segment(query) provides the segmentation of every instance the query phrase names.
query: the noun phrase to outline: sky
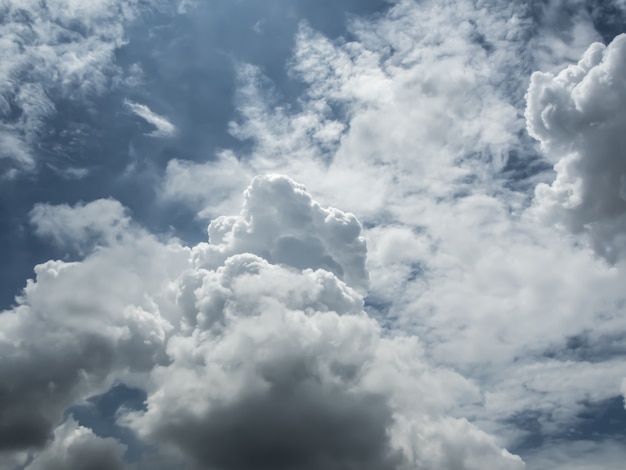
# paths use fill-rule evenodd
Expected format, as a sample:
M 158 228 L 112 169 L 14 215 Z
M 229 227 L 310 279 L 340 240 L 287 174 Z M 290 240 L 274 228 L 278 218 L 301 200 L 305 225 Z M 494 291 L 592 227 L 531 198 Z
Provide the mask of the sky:
M 349 470 L 618 469 L 626 459 L 626 46 L 625 0 L 263 0 L 0 0 L 0 470 Z

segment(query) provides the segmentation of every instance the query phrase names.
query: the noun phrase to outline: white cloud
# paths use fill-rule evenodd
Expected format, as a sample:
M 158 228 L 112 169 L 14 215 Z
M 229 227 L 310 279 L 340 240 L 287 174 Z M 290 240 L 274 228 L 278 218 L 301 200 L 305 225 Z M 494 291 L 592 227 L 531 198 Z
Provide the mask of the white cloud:
M 215 267 L 231 254 L 244 252 L 257 254 L 274 263 L 287 265 L 298 269 L 319 268 L 333 273 L 351 286 L 365 292 L 368 284 L 368 277 L 365 267 L 366 249 L 359 222 L 354 215 L 332 208 L 325 209 L 313 200 L 304 187 L 283 176 L 272 175 L 255 178 L 244 194 L 244 201 L 241 216 L 219 217 L 211 222 L 208 231 L 210 244 L 199 245 L 196 250 L 198 266 Z
M 535 74 L 529 93 L 528 123 L 550 162 L 556 163 L 556 182 L 538 187 L 532 209 L 526 210 L 533 195 L 509 189 L 502 174 L 510 149 L 525 156 L 533 149 L 519 138 L 525 127 L 521 106 L 528 68 L 538 64 L 557 70 L 595 34 L 580 2 L 574 3 L 574 20 L 563 14 L 564 2 L 550 2 L 538 27 L 525 7 L 509 2 L 396 2 L 387 14 L 351 23 L 354 41 L 330 40 L 304 24 L 299 31 L 290 72 L 308 87 L 295 107 L 282 106 L 278 94 L 255 66 L 239 65 L 238 119 L 229 126 L 234 137 L 255 142 L 251 155 L 237 156 L 225 150 L 207 164 L 169 162 L 162 198 L 188 202 L 212 216 L 236 206 L 250 177 L 284 172 L 307 184 L 314 196 L 287 177 L 262 176 L 252 180 L 239 215 L 214 218 L 209 228 L 209 242 L 192 247 L 167 246 L 132 225 L 123 209 L 111 201 L 73 207 L 39 206 L 32 218 L 43 235 L 79 246 L 95 230 L 101 247 L 76 264 L 52 262 L 37 267 L 38 280 L 29 284 L 16 309 L 0 316 L 0 368 L 35 375 L 43 364 L 47 375 L 33 383 L 16 378 L 10 424 L 25 414 L 35 424 L 27 431 L 48 432 L 58 424 L 63 409 L 80 398 L 105 390 L 116 377 L 134 383 L 148 392 L 147 411 L 125 415 L 124 421 L 148 441 L 174 447 L 182 459 L 223 468 L 244 469 L 264 463 L 270 468 L 523 468 L 523 461 L 503 450 L 527 438 L 527 429 L 515 420 L 529 412 L 536 416 L 536 432 L 547 444 L 529 453 L 530 461 L 575 468 L 569 447 L 548 447 L 577 421 L 584 401 L 600 401 L 620 395 L 626 326 L 623 258 L 608 266 L 577 234 L 583 216 L 603 221 L 594 239 L 613 243 L 621 225 L 622 175 L 595 191 L 584 192 L 587 184 L 621 166 L 613 144 L 621 144 L 620 77 L 622 38 L 606 49 L 596 44 L 580 64 L 557 75 Z M 549 201 L 551 214 L 579 223 L 573 234 L 553 229 L 536 218 Z M 621 454 L 609 444 L 595 446 L 583 460 L 589 467 L 615 461 Z M 52 383 L 58 394 L 41 406 L 34 406 Z M 28 336 L 57 339 L 18 345 L 11 339 Z M 528 36 L 550 24 L 560 34 Z M 565 180 L 564 198 L 547 198 Z M 582 214 L 575 205 L 577 197 L 594 209 Z M 67 221 L 68 231 L 52 223 L 53 215 Z M 128 236 L 111 236 L 117 223 Z M 59 366 L 68 354 L 82 359 Z M 350 212 L 324 207 L 332 201 Z M 102 361 L 82 363 L 91 353 Z M 379 316 L 380 322 L 364 314 L 364 308 Z M 366 268 L 364 236 L 370 253 Z M 108 215 L 95 216 L 101 204 Z M 600 159 L 590 152 L 597 143 Z
M 0 129 L 0 159 L 11 159 L 17 162 L 20 167 L 27 169 L 32 169 L 34 166 L 34 159 L 26 143 L 17 135 L 13 131 L 12 127 L 3 126 Z M 14 172 L 10 172 L 5 176 L 10 177 L 14 176 Z
M 28 283 L 15 309 L 0 314 L 0 373 L 9 379 L 2 382 L 0 441 L 5 453 L 43 445 L 54 428 L 56 439 L 38 456 L 40 467 L 97 451 L 113 455 L 121 449 L 118 444 L 97 437 L 70 422 L 59 425 L 64 410 L 72 404 L 109 389 L 117 379 L 147 391 L 146 412 L 127 412 L 123 420 L 148 442 L 176 448 L 183 461 L 227 469 L 264 468 L 380 468 L 523 469 L 522 459 L 503 451 L 499 440 L 451 413 L 461 398 L 479 402 L 480 392 L 475 385 L 450 369 L 429 366 L 419 339 L 406 334 L 388 334 L 363 311 L 363 298 L 353 287 L 364 288 L 365 247 L 355 216 L 317 204 L 302 186 L 283 176 L 256 177 L 248 187 L 240 216 L 215 218 L 209 229 L 210 243 L 189 247 L 161 243 L 136 226 L 126 230 L 126 236 L 109 240 L 77 263 L 50 261 L 36 268 L 37 279 Z M 104 203 L 100 200 L 90 205 L 56 208 L 70 221 Z M 286 237 L 298 243 L 293 251 L 281 241 Z M 75 240 L 81 241 L 83 229 L 79 224 Z M 119 214 L 113 201 L 106 201 Z
M 232 152 L 225 151 L 220 153 L 218 162 L 210 165 L 173 159 L 168 162 L 165 179 L 159 195 L 165 202 L 170 201 L 187 204 L 192 207 L 207 208 L 199 213 L 200 217 L 209 220 L 214 216 L 225 213 L 230 213 L 237 210 L 241 203 L 241 197 L 233 197 L 240 194 L 254 175 L 243 167 Z
M 519 30 L 515 15 L 506 9 L 490 24 L 487 9 L 475 11 L 467 2 L 417 7 L 413 2 L 399 2 L 388 15 L 373 23 L 357 22 L 351 26 L 359 41 L 336 44 L 304 24 L 299 31 L 290 72 L 310 86 L 300 103 L 302 110 L 294 112 L 272 99 L 275 93 L 253 66 L 242 65 L 239 69 L 240 86 L 237 98 L 242 119 L 231 124 L 231 133 L 241 139 L 255 139 L 257 146 L 252 159 L 240 158 L 240 171 L 245 174 L 285 173 L 313 188 L 317 197 L 341 200 L 345 207 L 366 219 L 383 216 L 390 208 L 390 200 L 400 201 L 407 193 L 449 198 L 463 186 L 460 181 L 468 177 L 483 176 L 485 168 L 473 168 L 477 161 L 491 159 L 496 168 L 501 166 L 504 152 L 516 141 L 523 124 L 516 109 L 498 92 L 492 76 L 498 73 L 495 65 L 509 59 L 502 51 L 517 47 L 512 39 L 500 37 L 500 30 Z M 480 28 L 472 22 L 485 23 L 486 41 L 493 41 L 495 53 L 489 54 L 480 43 L 471 39 Z M 224 165 L 232 162 L 220 159 L 206 165 L 207 170 L 220 174 Z M 455 164 L 455 160 L 473 153 L 474 157 L 461 166 Z M 438 28 L 414 28 L 416 24 L 439 24 Z M 453 29 L 448 24 L 460 24 Z M 339 118 L 346 114 L 347 122 Z M 431 34 L 439 28 L 440 34 Z
M 0 70 L 0 158 L 11 160 L 12 173 L 34 169 L 37 158 L 37 144 L 45 128 L 45 123 L 57 113 L 56 105 L 59 101 L 68 100 L 88 106 L 91 98 L 105 92 L 114 83 L 123 80 L 123 72 L 116 63 L 115 52 L 126 40 L 124 27 L 137 16 L 140 1 L 98 0 L 86 2 L 72 0 L 52 0 L 45 2 L 33 0 L 7 0 L 2 3 L 2 23 L 0 27 L 0 47 L 4 53 Z
M 67 407 L 81 400 L 109 389 L 116 378 L 139 377 L 165 358 L 163 348 L 167 333 L 171 330 L 172 315 L 169 285 L 171 272 L 178 273 L 188 265 L 189 251 L 175 245 L 164 245 L 137 228 L 131 235 L 91 253 L 84 261 L 72 263 L 52 260 L 35 267 L 36 279 L 29 282 L 17 300 L 17 306 L 0 314 L 0 374 L 4 377 L 0 389 L 3 399 L 0 405 L 0 451 L 18 450 L 45 444 L 51 431 L 56 427 Z
M 421 344 L 413 337 L 384 337 L 377 322 L 363 314 L 363 300 L 349 285 L 360 286 L 364 251 L 356 220 L 336 210 L 320 208 L 300 186 L 281 176 L 256 177 L 248 188 L 241 216 L 215 219 L 208 230 L 211 245 L 201 244 L 193 248 L 197 270 L 181 277 L 177 301 L 185 318 L 185 326 L 169 340 L 167 350 L 172 363 L 155 368 L 148 391 L 147 412 L 130 413 L 124 420 L 145 438 L 176 446 L 201 465 L 223 468 L 349 468 L 357 464 L 361 468 L 523 468 L 522 460 L 501 450 L 497 441 L 466 421 L 445 415 L 461 396 L 480 399 L 474 386 L 450 370 L 430 368 L 424 361 Z M 348 286 L 332 273 L 334 266 L 322 265 L 310 249 L 312 236 L 346 256 L 341 262 Z M 302 242 L 299 252 L 275 248 L 281 236 L 290 236 Z M 358 277 L 348 275 L 355 256 Z M 285 258 L 275 259 L 277 251 Z
M 546 450 L 535 453 L 529 458 L 529 468 L 548 468 L 556 470 L 600 470 L 621 468 L 626 457 L 626 453 L 622 442 L 610 441 L 606 442 L 584 441 L 573 441 L 571 442 L 550 442 L 545 446 Z M 545 451 L 550 448 L 550 452 Z
M 147 135 L 155 137 L 164 137 L 174 135 L 177 128 L 164 117 L 153 112 L 148 106 L 130 101 L 131 100 L 125 100 L 124 105 L 132 112 L 156 128 L 156 130 Z
M 524 139 L 523 98 L 532 66 L 560 70 L 598 37 L 583 3 L 551 2 L 537 11 L 509 2 L 398 2 L 385 15 L 352 23 L 353 41 L 331 40 L 305 25 L 300 29 L 290 70 L 308 86 L 296 108 L 283 105 L 269 82 L 253 66 L 240 66 L 239 117 L 230 127 L 234 136 L 256 142 L 252 154 L 189 167 L 176 166 L 177 199 L 204 206 L 207 213 L 228 205 L 227 197 L 200 197 L 187 181 L 200 171 L 208 181 L 227 172 L 249 175 L 282 172 L 306 184 L 320 202 L 338 201 L 364 223 L 369 254 L 371 312 L 379 314 L 387 329 L 418 335 L 432 364 L 453 368 L 476 384 L 480 398 L 456 402 L 456 412 L 510 443 L 517 443 L 526 432 L 514 418 L 529 409 L 541 415 L 536 433 L 557 436 L 572 426 L 584 400 L 604 400 L 619 395 L 620 360 L 624 351 L 624 263 L 608 266 L 579 236 L 558 231 L 536 220 L 536 207 L 527 211 L 535 181 L 550 181 L 551 172 L 513 176 L 528 178 L 529 193 L 511 191 L 503 174 L 509 151 L 515 150 L 528 167 L 536 150 Z M 619 114 L 596 108 L 610 126 L 619 127 Z M 559 129 L 576 132 L 565 119 L 549 131 L 550 138 L 560 138 Z M 220 194 L 237 193 L 242 182 L 220 186 Z M 562 157 L 548 150 L 547 156 L 553 163 Z M 607 231 L 619 222 L 607 216 Z M 621 182 L 611 190 L 618 198 Z
M 563 70 L 557 75 L 538 72 L 533 75 L 528 94 L 528 105 L 526 113 L 530 133 L 540 141 L 547 158 L 555 164 L 556 178 L 552 183 L 539 185 L 536 190 L 536 210 L 538 215 L 549 222 L 561 224 L 575 232 L 585 232 L 589 234 L 596 250 L 612 262 L 618 259 L 626 249 L 626 201 L 623 196 L 626 171 L 626 139 L 623 130 L 626 125 L 626 88 L 620 77 L 626 73 L 626 35 L 620 35 L 607 46 L 597 43 L 591 45 L 579 62 Z
M 460 396 L 473 392 L 471 385 L 450 371 L 432 370 L 422 362 L 420 344 L 414 339 L 392 338 L 383 340 L 377 323 L 360 312 L 358 298 L 327 271 L 306 271 L 300 276 L 252 255 L 234 255 L 215 271 L 200 272 L 200 286 L 193 289 L 195 300 L 185 304 L 195 306 L 197 322 L 190 332 L 170 339 L 167 350 L 173 363 L 155 370 L 145 412 L 126 417 L 130 425 L 147 438 L 174 444 L 203 465 L 224 468 L 350 468 L 356 464 L 361 468 L 524 468 L 520 459 L 500 451 L 496 441 L 466 421 L 440 415 Z
M 118 201 L 111 199 L 100 199 L 87 204 L 79 203 L 72 207 L 66 204 L 60 205 L 37 204 L 30 213 L 30 221 L 34 225 L 36 235 L 51 239 L 53 243 L 62 248 L 70 248 L 82 254 L 98 245 L 110 244 L 125 236 L 131 225 L 131 221 L 126 210 Z

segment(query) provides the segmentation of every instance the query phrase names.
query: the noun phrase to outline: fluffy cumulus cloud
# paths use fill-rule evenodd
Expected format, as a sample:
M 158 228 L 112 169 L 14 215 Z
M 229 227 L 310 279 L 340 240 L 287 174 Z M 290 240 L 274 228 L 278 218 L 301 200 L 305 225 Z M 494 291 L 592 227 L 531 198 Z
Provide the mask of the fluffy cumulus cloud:
M 204 467 L 225 469 L 274 468 L 289 469 L 396 468 L 401 458 L 392 452 L 387 431 L 392 421 L 392 412 L 386 396 L 359 388 L 365 368 L 373 359 L 379 332 L 375 323 L 360 314 L 361 299 L 326 270 L 295 272 L 275 266 L 255 255 L 232 255 L 219 270 L 198 273 L 200 284 L 194 291 L 192 314 L 196 315 L 193 330 L 169 340 L 168 351 L 172 364 L 154 371 L 154 392 L 148 396 L 148 412 L 132 420 L 141 433 L 178 446 Z
M 220 217 L 212 221 L 208 230 L 210 245 L 203 245 L 198 252 L 201 264 L 213 266 L 230 254 L 245 252 L 258 254 L 271 262 L 284 264 L 300 269 L 307 267 L 324 269 L 335 274 L 349 284 L 363 291 L 367 290 L 368 277 L 365 267 L 366 248 L 364 239 L 361 235 L 361 227 L 355 216 L 332 208 L 326 209 L 314 201 L 303 186 L 294 184 L 290 179 L 279 175 L 254 179 L 244 194 L 245 199 L 241 215 L 233 217 Z
M 82 262 L 74 263 L 51 261 L 36 267 L 36 280 L 28 283 L 15 308 L 0 315 L 0 349 L 2 356 L 0 367 L 4 378 L 0 391 L 2 402 L 0 406 L 0 448 L 4 451 L 43 446 L 68 407 L 79 400 L 107 390 L 120 373 L 139 373 L 150 370 L 154 363 L 165 360 L 163 346 L 170 324 L 161 314 L 160 308 L 166 308 L 168 302 L 158 304 L 147 292 L 167 297 L 167 270 L 185 263 L 185 250 L 159 244 L 150 237 L 137 239 L 96 252 Z M 127 262 L 132 259 L 133 268 L 129 270 Z
M 60 424 L 65 410 L 75 402 L 106 391 L 119 379 L 147 391 L 145 410 L 123 412 L 119 420 L 148 442 L 164 446 L 179 459 L 203 468 L 248 469 L 448 468 L 452 469 L 523 468 L 522 460 L 503 450 L 495 438 L 448 412 L 462 395 L 480 399 L 476 386 L 451 370 L 429 366 L 418 338 L 385 333 L 378 322 L 364 313 L 365 247 L 359 222 L 352 215 L 317 204 L 302 186 L 282 176 L 256 177 L 246 191 L 241 216 L 216 218 L 209 228 L 210 242 L 190 247 L 160 242 L 137 227 L 125 238 L 111 240 L 76 263 L 52 261 L 37 267 L 37 279 L 28 285 L 15 308 L 1 314 L 0 368 L 3 372 L 0 439 L 5 456 L 22 451 L 34 452 L 29 469 L 99 462 L 105 468 L 121 468 L 122 445 L 99 437 L 70 419 Z M 76 216 L 89 205 L 61 209 Z M 279 257 L 274 250 L 283 243 L 285 247 Z M 290 242 L 301 248 L 290 252 Z
M 125 446 L 110 438 L 101 438 L 95 435 L 87 428 L 78 425 L 74 419 L 70 418 L 54 430 L 53 443 L 25 467 L 26 470 L 64 470 L 68 469 L 85 470 L 91 469 L 98 470 L 124 470 L 128 468 L 122 459 L 125 451 Z
M 626 245 L 624 232 L 626 224 L 626 142 L 623 130 L 626 126 L 626 89 L 621 78 L 626 70 L 626 35 L 616 37 L 608 46 L 598 43 L 592 44 L 578 63 L 568 67 L 556 75 L 538 72 L 533 74 L 528 94 L 528 105 L 526 113 L 530 133 L 540 141 L 547 157 L 554 165 L 556 177 L 553 183 L 539 185 L 536 190 L 537 212 L 543 217 L 576 232 L 585 232 L 589 234 L 597 251 L 612 261 L 623 255 Z

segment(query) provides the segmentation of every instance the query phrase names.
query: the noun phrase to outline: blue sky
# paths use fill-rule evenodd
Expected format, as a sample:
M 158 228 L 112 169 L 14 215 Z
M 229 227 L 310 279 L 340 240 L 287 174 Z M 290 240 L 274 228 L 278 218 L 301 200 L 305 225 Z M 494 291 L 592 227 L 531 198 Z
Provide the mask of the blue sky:
M 626 87 L 626 3 L 622 1 L 458 1 L 161 0 L 7 1 L 0 5 L 0 317 L 0 441 L 0 470 L 100 467 L 107 469 L 179 468 L 228 470 L 269 469 L 616 469 L 624 460 L 626 369 L 626 237 Z

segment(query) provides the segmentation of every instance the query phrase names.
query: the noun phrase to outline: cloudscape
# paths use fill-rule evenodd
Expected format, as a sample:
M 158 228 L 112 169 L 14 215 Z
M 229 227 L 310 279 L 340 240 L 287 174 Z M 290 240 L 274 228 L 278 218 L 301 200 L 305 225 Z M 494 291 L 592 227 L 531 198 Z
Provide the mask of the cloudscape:
M 620 469 L 626 461 L 626 33 L 625 0 L 265 0 L 3 0 L 0 7 L 0 470 L 425 470 Z

